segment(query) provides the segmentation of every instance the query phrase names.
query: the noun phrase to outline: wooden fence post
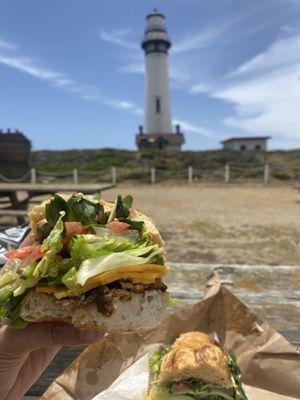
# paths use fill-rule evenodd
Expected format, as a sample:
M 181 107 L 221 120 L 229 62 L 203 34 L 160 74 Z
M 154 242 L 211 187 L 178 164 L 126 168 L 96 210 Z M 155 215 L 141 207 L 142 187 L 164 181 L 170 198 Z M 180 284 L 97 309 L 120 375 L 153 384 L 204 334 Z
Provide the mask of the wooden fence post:
M 269 183 L 270 173 L 270 169 L 268 164 L 265 164 L 264 169 L 264 183 L 267 184 Z
M 190 185 L 193 181 L 193 168 L 194 167 L 190 166 L 188 168 L 188 182 Z
M 114 165 L 111 170 L 112 176 L 112 185 L 116 185 L 117 181 L 116 167 Z
M 77 168 L 74 168 L 73 171 L 73 180 L 74 184 L 78 184 L 78 172 Z
M 151 170 L 150 178 L 151 182 L 151 184 L 155 184 L 156 180 L 156 171 L 154 167 L 152 167 Z
M 229 164 L 226 164 L 225 167 L 224 179 L 225 183 L 228 183 L 230 180 L 230 168 Z
M 35 168 L 32 168 L 31 171 L 31 182 L 32 184 L 36 184 L 36 172 Z

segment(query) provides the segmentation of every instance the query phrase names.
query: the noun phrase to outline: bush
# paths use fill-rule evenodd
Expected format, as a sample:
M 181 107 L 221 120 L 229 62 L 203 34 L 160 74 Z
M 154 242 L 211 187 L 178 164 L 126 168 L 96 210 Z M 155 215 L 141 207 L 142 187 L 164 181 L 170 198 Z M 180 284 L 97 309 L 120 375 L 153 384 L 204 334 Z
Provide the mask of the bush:
M 282 172 L 275 172 L 272 174 L 273 178 L 286 181 L 287 180 L 291 179 L 291 176 L 289 174 Z

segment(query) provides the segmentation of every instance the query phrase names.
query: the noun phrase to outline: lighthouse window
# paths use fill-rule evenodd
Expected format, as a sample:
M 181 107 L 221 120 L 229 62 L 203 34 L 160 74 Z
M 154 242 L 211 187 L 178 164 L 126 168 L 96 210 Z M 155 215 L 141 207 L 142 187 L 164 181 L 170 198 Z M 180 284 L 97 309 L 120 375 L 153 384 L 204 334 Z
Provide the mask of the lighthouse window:
M 158 46 L 158 50 L 163 51 L 163 52 L 166 51 L 166 47 L 165 44 L 159 44 Z
M 158 115 L 161 111 L 161 107 L 160 98 L 156 98 L 155 101 L 156 112 Z
M 151 44 L 148 44 L 148 49 L 147 47 L 148 52 L 153 52 L 155 49 L 155 47 L 153 43 L 149 43 Z

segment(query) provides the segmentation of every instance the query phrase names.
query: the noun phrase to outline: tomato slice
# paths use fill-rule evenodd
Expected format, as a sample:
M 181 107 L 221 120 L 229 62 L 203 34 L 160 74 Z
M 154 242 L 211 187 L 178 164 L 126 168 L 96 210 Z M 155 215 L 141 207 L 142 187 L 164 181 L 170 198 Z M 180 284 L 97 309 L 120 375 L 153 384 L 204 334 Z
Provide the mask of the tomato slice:
M 76 234 L 82 234 L 84 229 L 83 228 L 82 224 L 79 222 L 65 222 L 66 232 L 66 236 L 72 236 Z
M 130 226 L 128 223 L 117 221 L 111 221 L 111 222 L 107 224 L 107 228 L 108 226 L 113 232 L 118 233 L 125 232 L 129 230 Z
M 174 392 L 179 392 L 190 391 L 191 389 L 188 385 L 183 382 L 175 382 L 172 386 L 172 390 L 176 391 Z
M 44 255 L 41 251 L 41 245 L 39 244 L 40 245 L 35 245 L 27 246 L 13 250 L 9 251 L 4 255 L 9 259 L 15 258 L 23 260 L 25 257 L 27 262 L 27 258 L 29 263 L 34 261 L 42 257 Z

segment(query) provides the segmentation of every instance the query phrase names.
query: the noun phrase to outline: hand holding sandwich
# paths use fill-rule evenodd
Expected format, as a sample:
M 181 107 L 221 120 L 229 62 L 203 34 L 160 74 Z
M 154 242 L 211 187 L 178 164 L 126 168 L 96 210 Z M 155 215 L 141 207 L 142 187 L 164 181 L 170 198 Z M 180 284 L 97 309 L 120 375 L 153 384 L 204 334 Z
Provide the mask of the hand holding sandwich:
M 67 346 L 88 345 L 100 339 L 102 335 L 95 332 L 85 331 L 81 331 L 67 324 L 55 323 L 37 323 L 31 324 L 21 330 L 15 330 L 5 326 L 0 329 L 0 400 L 19 400 L 34 383 L 39 377 L 58 352 L 62 346 Z
M 40 323 L 36 324 L 30 324 L 22 330 L 13 330 L 6 326 L 0 329 L 0 400 L 16 400 L 21 399 L 26 392 L 39 377 L 58 352 L 62 346 L 88 345 L 100 339 L 102 334 L 92 332 L 80 331 L 67 324 L 49 323 Z M 22 247 L 32 244 L 28 236 L 20 247 Z

